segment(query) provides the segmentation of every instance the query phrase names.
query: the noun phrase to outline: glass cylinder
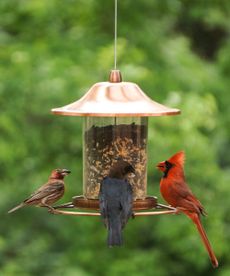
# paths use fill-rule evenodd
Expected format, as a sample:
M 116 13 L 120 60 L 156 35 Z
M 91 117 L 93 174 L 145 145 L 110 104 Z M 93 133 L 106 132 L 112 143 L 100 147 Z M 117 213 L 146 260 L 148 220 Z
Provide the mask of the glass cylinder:
M 133 188 L 134 195 L 134 199 L 143 199 L 146 197 L 147 179 L 147 141 L 148 119 L 147 117 L 89 117 L 84 118 L 83 137 L 83 192 L 85 197 L 89 199 L 98 199 L 100 184 L 104 177 L 108 175 L 111 166 L 120 158 L 130 163 L 135 168 L 135 177 L 128 179 Z

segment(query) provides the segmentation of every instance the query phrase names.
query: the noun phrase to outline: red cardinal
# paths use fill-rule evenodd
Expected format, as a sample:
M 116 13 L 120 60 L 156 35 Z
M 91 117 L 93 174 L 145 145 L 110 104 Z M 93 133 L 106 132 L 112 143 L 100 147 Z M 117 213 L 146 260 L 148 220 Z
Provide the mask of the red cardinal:
M 208 240 L 207 236 L 203 227 L 201 223 L 200 216 L 205 214 L 204 208 L 198 199 L 195 197 L 185 181 L 184 169 L 184 165 L 185 155 L 183 151 L 177 153 L 167 160 L 162 162 L 157 165 L 158 169 L 164 173 L 160 183 L 160 191 L 164 199 L 172 206 L 185 213 L 189 217 L 190 217 L 195 224 L 198 230 L 204 244 L 208 252 L 210 259 L 214 268 L 218 267 L 218 262 L 216 257 Z
M 20 204 L 9 211 L 7 213 L 11 213 L 22 207 L 29 205 L 33 205 L 42 207 L 46 207 L 50 209 L 51 210 L 53 210 L 53 207 L 49 205 L 51 205 L 61 198 L 64 194 L 65 187 L 64 184 L 64 177 L 70 173 L 70 171 L 66 169 L 56 169 L 52 171 L 47 183 L 43 185 L 29 197 L 26 199 Z

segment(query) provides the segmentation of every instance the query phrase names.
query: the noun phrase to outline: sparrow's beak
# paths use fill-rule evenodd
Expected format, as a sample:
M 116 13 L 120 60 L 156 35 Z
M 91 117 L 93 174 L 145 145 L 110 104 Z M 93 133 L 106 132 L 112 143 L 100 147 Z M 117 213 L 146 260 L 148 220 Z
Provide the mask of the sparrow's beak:
M 67 169 L 63 169 L 61 174 L 65 176 L 71 173 L 71 171 Z

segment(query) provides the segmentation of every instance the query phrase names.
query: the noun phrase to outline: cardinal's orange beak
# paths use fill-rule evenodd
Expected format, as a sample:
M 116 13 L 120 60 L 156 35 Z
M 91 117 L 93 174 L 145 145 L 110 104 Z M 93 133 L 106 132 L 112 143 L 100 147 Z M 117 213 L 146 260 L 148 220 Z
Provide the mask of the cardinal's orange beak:
M 165 162 L 164 161 L 159 163 L 158 163 L 156 167 L 159 168 L 157 169 L 164 172 L 165 170 Z

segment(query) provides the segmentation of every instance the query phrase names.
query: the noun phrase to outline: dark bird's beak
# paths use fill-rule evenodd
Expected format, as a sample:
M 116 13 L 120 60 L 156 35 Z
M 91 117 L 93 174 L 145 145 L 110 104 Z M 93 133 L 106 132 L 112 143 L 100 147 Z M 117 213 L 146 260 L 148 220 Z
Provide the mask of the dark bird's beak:
M 134 173 L 135 175 L 135 170 L 132 165 L 130 168 L 131 173 Z
M 134 176 L 135 178 L 135 170 L 132 165 L 131 167 L 130 165 L 129 172 L 129 177 L 133 178 Z
M 67 169 L 63 169 L 61 173 L 61 174 L 65 176 L 71 173 L 71 171 Z

